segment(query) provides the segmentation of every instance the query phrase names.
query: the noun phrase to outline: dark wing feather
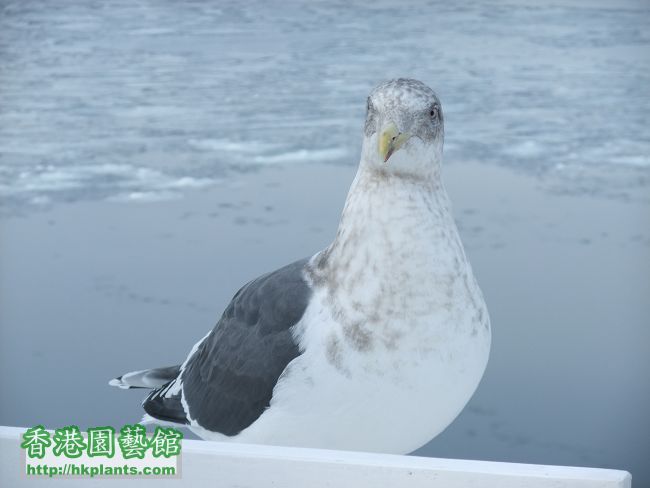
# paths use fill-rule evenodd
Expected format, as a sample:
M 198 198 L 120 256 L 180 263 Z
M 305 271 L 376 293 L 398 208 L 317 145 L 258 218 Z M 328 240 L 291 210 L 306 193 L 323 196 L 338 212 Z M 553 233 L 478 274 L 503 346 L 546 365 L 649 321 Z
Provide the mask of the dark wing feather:
M 187 362 L 180 377 L 190 417 L 198 422 L 203 428 L 230 436 L 235 435 L 253 423 L 269 405 L 275 385 L 288 364 L 301 353 L 290 330 L 301 318 L 311 296 L 311 291 L 303 276 L 303 270 L 308 260 L 304 259 L 262 276 L 249 283 L 237 292 L 213 330 L 202 342 L 194 354 Z M 179 419 L 180 395 L 164 396 L 170 385 L 151 394 L 142 405 L 149 414 L 158 418 L 187 424 L 187 418 Z

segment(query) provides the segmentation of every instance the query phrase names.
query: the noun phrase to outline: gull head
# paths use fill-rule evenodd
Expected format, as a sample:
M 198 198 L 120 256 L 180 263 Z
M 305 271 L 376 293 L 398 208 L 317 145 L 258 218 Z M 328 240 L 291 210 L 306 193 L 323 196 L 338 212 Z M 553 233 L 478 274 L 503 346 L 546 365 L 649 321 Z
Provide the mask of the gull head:
M 438 174 L 439 166 L 441 161 L 444 136 L 443 114 L 440 102 L 433 90 L 419 80 L 400 78 L 387 81 L 376 87 L 368 97 L 362 156 L 362 163 L 384 174 L 422 178 L 426 178 Z

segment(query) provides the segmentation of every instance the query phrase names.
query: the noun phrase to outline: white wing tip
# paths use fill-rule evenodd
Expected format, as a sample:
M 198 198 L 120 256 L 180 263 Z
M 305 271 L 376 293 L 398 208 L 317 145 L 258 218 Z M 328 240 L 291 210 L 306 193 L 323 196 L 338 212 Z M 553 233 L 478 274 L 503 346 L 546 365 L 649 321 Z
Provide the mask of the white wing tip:
M 117 387 L 123 389 L 130 389 L 129 385 L 122 381 L 122 377 L 117 377 L 119 378 L 113 378 L 107 383 L 111 386 Z
M 175 422 L 171 422 L 158 419 L 148 414 L 144 414 L 144 415 L 140 421 L 140 425 L 152 425 L 152 424 L 164 426 L 170 426 L 176 428 L 189 428 L 189 425 L 182 424 Z
M 148 425 L 158 423 L 157 419 L 148 414 L 144 414 L 140 422 L 143 425 Z

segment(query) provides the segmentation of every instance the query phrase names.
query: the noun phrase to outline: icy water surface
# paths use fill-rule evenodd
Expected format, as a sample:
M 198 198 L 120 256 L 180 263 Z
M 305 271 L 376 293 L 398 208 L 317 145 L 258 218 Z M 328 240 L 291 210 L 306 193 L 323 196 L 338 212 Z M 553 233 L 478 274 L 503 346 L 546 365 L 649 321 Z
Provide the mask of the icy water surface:
M 383 79 L 407 75 L 424 80 L 439 92 L 446 114 L 448 160 L 469 160 L 513 166 L 529 173 L 556 173 L 559 191 L 585 191 L 625 197 L 628 187 L 647 184 L 650 164 L 650 133 L 647 129 L 650 110 L 650 5 L 642 0 L 581 2 L 483 2 L 467 6 L 465 2 L 332 2 L 82 1 L 49 2 L 3 0 L 0 5 L 0 196 L 14 211 L 36 204 L 84 199 L 156 200 L 172 198 L 186 190 L 211 184 L 233 171 L 245 171 L 264 165 L 325 161 L 350 165 L 357 163 L 365 99 L 370 89 Z
M 267 168 L 176 200 L 149 203 L 119 202 L 83 202 L 53 205 L 49 210 L 3 220 L 0 238 L 0 367 L 0 424 L 63 426 L 120 425 L 140 419 L 142 390 L 123 391 L 106 385 L 109 379 L 126 371 L 180 363 L 197 340 L 211 328 L 239 287 L 250 279 L 319 250 L 331 243 L 354 168 L 340 165 L 318 164 Z M 518 462 L 595 466 L 629 469 L 635 477 L 635 486 L 650 486 L 650 415 L 650 326 L 650 234 L 641 224 L 648 218 L 649 206 L 638 202 L 552 194 L 536 189 L 536 180 L 493 165 L 456 165 L 445 167 L 445 177 L 467 252 L 486 298 L 492 322 L 493 342 L 489 366 L 475 396 L 457 420 L 441 435 L 420 450 L 420 455 Z

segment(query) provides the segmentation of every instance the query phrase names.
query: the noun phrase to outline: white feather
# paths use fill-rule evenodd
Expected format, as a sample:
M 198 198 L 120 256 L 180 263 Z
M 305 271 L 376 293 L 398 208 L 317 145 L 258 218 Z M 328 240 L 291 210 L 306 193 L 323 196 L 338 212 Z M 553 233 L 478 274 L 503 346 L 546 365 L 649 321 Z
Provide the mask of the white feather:
M 313 280 L 314 295 L 294 334 L 304 352 L 290 364 L 274 389 L 271 405 L 256 422 L 236 436 L 228 437 L 192 425 L 197 434 L 207 439 L 399 453 L 412 452 L 442 431 L 458 415 L 476 389 L 487 364 L 491 339 L 488 312 L 464 251 L 451 212 L 449 201 L 438 174 L 439 165 L 419 140 L 394 155 L 390 163 L 399 168 L 413 168 L 420 173 L 411 178 L 380 171 L 372 155 L 377 142 L 375 134 L 365 142 L 362 162 L 345 204 L 337 238 L 328 251 L 328 266 L 341 269 L 334 284 Z M 315 266 L 321 256 L 315 255 L 312 262 Z

